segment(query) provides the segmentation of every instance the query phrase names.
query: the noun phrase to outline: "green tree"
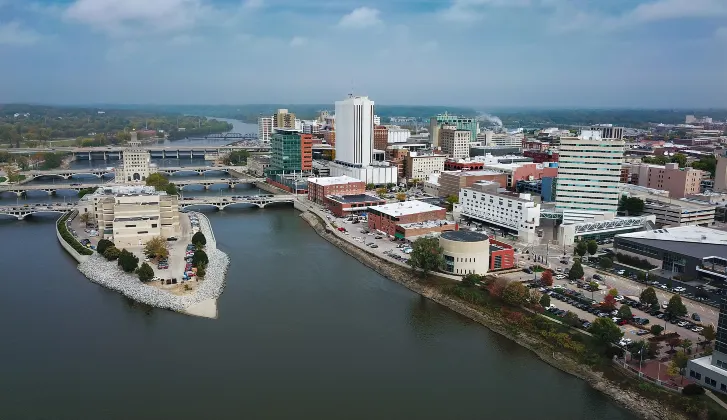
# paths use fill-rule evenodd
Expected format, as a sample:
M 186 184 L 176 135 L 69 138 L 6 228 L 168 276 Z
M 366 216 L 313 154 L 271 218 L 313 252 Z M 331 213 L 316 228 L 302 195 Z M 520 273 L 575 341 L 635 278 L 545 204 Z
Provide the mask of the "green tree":
M 209 262 L 207 254 L 202 250 L 196 250 L 192 258 L 192 262 L 193 266 L 197 267 L 200 265 L 204 265 L 206 266 Z
M 366 184 L 366 190 L 375 190 L 376 188 L 375 184 L 371 183 L 367 183 L 369 184 Z
M 629 197 L 625 195 L 622 195 L 619 204 L 618 210 L 624 212 L 628 215 L 638 215 L 643 213 L 644 207 L 644 201 L 636 197 Z
M 55 153 L 48 152 L 42 154 L 42 158 L 43 162 L 40 167 L 41 169 L 46 170 L 58 168 L 60 167 L 63 161 L 62 155 Z
M 679 153 L 678 153 L 673 156 L 672 155 L 671 162 L 674 163 L 678 163 L 679 168 L 683 168 L 686 166 L 687 162 L 687 156 L 683 154 Z
M 118 264 L 122 269 L 124 271 L 128 273 L 134 272 L 137 268 L 139 259 L 134 255 L 125 249 L 122 249 L 118 258 Z
M 650 332 L 655 336 L 660 336 L 664 329 L 661 325 L 652 325 L 650 329 Z
M 469 274 L 468 274 L 463 277 L 461 282 L 462 286 L 467 287 L 473 287 L 481 283 L 481 276 L 477 274 L 471 274 L 473 273 Z
M 502 295 L 503 301 L 511 305 L 516 306 L 520 306 L 526 303 L 528 299 L 529 295 L 529 290 L 521 282 L 517 281 L 512 281 L 507 284 L 503 290 Z
M 614 288 L 612 288 L 608 291 L 608 295 L 615 297 L 619 295 L 618 290 Z
M 407 197 L 408 196 L 404 193 L 398 193 L 396 194 L 396 198 L 399 202 L 403 202 L 406 201 Z
M 606 270 L 612 269 L 613 265 L 613 261 L 610 257 L 604 256 L 599 259 L 599 263 L 600 267 Z
M 545 308 L 549 307 L 551 303 L 550 296 L 546 294 L 543 294 L 540 299 L 540 302 L 539 302 L 542 307 Z
M 586 254 L 588 250 L 587 243 L 584 241 L 580 241 L 576 244 L 575 249 L 575 251 L 578 256 L 582 257 Z
M 447 203 L 447 207 L 448 211 L 452 211 L 454 206 L 454 204 L 458 204 L 459 202 L 459 197 L 456 195 L 449 195 L 445 200 Z
M 412 252 L 409 254 L 410 258 L 407 263 L 412 267 L 412 269 L 421 271 L 423 276 L 427 276 L 429 272 L 439 269 L 444 264 L 443 251 L 437 238 L 423 237 L 414 241 L 412 245 Z
M 116 260 L 119 258 L 121 251 L 117 248 L 115 246 L 111 245 L 111 246 L 107 247 L 103 253 L 104 258 L 105 258 L 110 261 Z
M 226 165 L 237 166 L 241 166 L 246 165 L 248 159 L 250 155 L 250 152 L 245 150 L 237 150 L 229 153 L 223 160 Z
M 582 266 L 579 260 L 575 260 L 573 264 L 569 271 L 568 276 L 569 280 L 576 280 L 581 279 L 584 275 L 584 271 Z
M 164 191 L 169 183 L 169 179 L 162 174 L 157 172 L 158 173 L 153 173 L 149 175 L 146 179 L 146 185 L 155 187 L 156 191 Z
M 169 183 L 164 187 L 164 191 L 169 195 L 179 195 L 179 191 L 175 184 L 171 183 Z
M 168 243 L 161 236 L 157 236 L 147 241 L 144 247 L 144 254 L 151 258 L 159 257 L 160 258 L 167 258 L 169 255 Z
M 568 325 L 572 327 L 580 326 L 581 324 L 580 320 L 577 314 L 574 313 L 570 311 L 567 311 L 565 315 L 563 317 L 563 321 L 564 321 L 566 325 Z
M 593 255 L 597 254 L 598 249 L 598 245 L 596 241 L 594 240 L 588 240 L 586 244 L 588 254 Z
M 608 317 L 598 318 L 591 324 L 589 331 L 599 343 L 605 345 L 618 342 L 623 335 L 623 333 L 617 325 Z
M 681 347 L 685 353 L 689 354 L 693 343 L 691 340 L 685 338 L 681 342 L 680 348 Z
M 100 239 L 97 245 L 96 251 L 100 254 L 103 255 L 106 250 L 110 247 L 114 246 L 114 243 L 109 240 L 105 239 Z
M 198 278 L 204 278 L 206 274 L 206 272 L 207 264 L 200 264 L 197 266 L 197 270 L 196 274 Z
M 621 305 L 618 310 L 618 314 L 617 316 L 623 319 L 627 319 L 628 320 L 632 318 L 632 313 L 629 306 L 627 305 Z
M 681 382 L 683 383 L 684 374 L 684 370 L 687 366 L 689 358 L 684 352 L 678 351 L 674 356 L 669 366 L 673 366 L 681 376 Z
M 151 281 L 154 276 L 154 272 L 151 266 L 145 262 L 138 268 L 137 273 L 140 281 L 145 282 Z
M 652 306 L 660 304 L 659 303 L 655 290 L 651 287 L 648 287 L 642 291 L 640 295 L 640 302 L 648 304 Z
M 383 188 L 380 188 L 376 189 L 376 192 L 379 197 L 380 198 L 384 198 L 388 192 L 387 189 L 382 187 Z
M 714 328 L 713 325 L 709 324 L 710 325 L 706 325 L 701 333 L 704 338 L 705 338 L 705 342 L 708 344 L 716 338 L 716 333 Z
M 206 239 L 205 235 L 201 232 L 196 232 L 192 237 L 192 242 L 196 247 L 201 249 L 205 247 L 207 242 Z
M 679 295 L 673 295 L 669 301 L 666 308 L 665 313 L 669 316 L 675 318 L 679 318 L 685 316 L 687 313 L 687 308 L 683 303 Z

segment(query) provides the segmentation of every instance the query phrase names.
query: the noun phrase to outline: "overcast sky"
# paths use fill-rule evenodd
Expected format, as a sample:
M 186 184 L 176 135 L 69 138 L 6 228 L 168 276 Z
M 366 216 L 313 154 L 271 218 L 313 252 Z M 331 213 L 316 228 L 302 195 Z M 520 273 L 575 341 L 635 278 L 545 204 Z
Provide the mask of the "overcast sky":
M 379 104 L 463 105 L 482 107 L 727 107 L 727 0 L 201 0 L 0 0 L 0 102 L 206 104 L 285 103 L 331 103 L 351 92 L 368 95 Z

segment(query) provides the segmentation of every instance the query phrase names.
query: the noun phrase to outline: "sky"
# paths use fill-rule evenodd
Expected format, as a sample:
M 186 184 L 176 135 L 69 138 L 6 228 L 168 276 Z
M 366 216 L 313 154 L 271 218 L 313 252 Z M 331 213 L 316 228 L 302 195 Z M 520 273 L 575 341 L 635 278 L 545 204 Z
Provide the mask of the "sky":
M 482 109 L 504 107 L 609 107 L 694 108 L 727 107 L 727 0 L 112 0 L 0 0 L 0 103 L 23 102 L 59 104 L 177 104 L 332 103 L 351 93 L 367 95 L 378 104 L 475 106 Z

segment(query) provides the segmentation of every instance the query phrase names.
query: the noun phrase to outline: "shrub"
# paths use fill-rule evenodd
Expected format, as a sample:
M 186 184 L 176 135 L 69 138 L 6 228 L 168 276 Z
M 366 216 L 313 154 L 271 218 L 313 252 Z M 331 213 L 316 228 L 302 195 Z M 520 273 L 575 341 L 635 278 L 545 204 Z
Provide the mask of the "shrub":
M 114 243 L 106 239 L 100 239 L 97 245 L 97 249 L 96 249 L 98 253 L 103 255 L 108 248 L 110 247 L 114 247 Z
M 692 396 L 705 394 L 705 389 L 697 384 L 687 384 L 682 390 L 683 395 Z
M 121 251 L 113 245 L 109 247 L 103 252 L 103 256 L 109 261 L 117 260 L 119 258 Z
M 617 261 L 626 265 L 643 269 L 648 270 L 655 268 L 655 266 L 650 263 L 645 259 L 640 259 L 637 257 L 632 256 L 621 253 L 617 253 L 616 256 Z
M 68 230 L 66 226 L 66 222 L 72 213 L 68 213 L 63 216 L 57 221 L 57 228 L 60 234 L 61 238 L 65 241 L 77 252 L 82 255 L 92 255 L 94 251 L 82 245 Z
M 192 237 L 192 242 L 195 246 L 199 248 L 203 248 L 206 244 L 206 239 L 205 235 L 201 232 L 196 232 Z
M 125 249 L 123 249 L 120 253 L 118 260 L 118 264 L 122 269 L 124 271 L 128 273 L 134 272 L 137 268 L 139 259 L 134 255 Z
M 207 254 L 203 251 L 201 250 L 197 250 L 194 254 L 192 260 L 193 267 L 194 266 L 199 268 L 200 264 L 206 266 L 209 262 Z
M 154 276 L 154 272 L 151 266 L 145 262 L 141 265 L 137 271 L 137 274 L 141 282 L 147 282 L 151 280 Z

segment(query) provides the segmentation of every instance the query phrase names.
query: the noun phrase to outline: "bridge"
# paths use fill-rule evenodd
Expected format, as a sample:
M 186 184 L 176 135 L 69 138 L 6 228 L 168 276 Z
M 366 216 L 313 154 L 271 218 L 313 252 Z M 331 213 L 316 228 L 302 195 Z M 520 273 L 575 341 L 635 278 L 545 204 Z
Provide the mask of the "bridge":
M 8 206 L 0 207 L 0 215 L 15 216 L 18 220 L 22 220 L 27 216 L 39 213 L 65 213 L 75 207 L 73 203 L 55 203 L 52 205 L 36 205 L 14 206 Z
M 27 179 L 32 179 L 45 176 L 50 177 L 59 177 L 65 179 L 69 179 L 76 175 L 93 175 L 99 178 L 116 173 L 116 167 L 108 167 L 106 168 L 95 168 L 71 170 L 62 169 L 50 170 L 32 170 L 27 172 L 23 172 Z M 212 172 L 216 171 L 229 173 L 237 168 L 233 166 L 219 166 L 215 167 L 207 166 L 192 166 L 190 167 L 162 167 L 152 168 L 154 172 L 158 172 L 168 175 L 172 175 L 179 172 L 194 172 L 200 175 L 207 172 Z
M 208 206 L 215 207 L 219 210 L 223 210 L 227 207 L 241 204 L 254 205 L 260 208 L 265 208 L 267 205 L 275 203 L 293 203 L 295 199 L 295 195 L 266 195 L 262 196 L 252 196 L 244 198 L 233 198 L 235 197 L 201 199 L 195 198 L 182 200 L 179 204 L 180 209 L 186 209 L 193 206 L 201 207 L 202 206 Z
M 218 133 L 214 134 L 204 135 L 203 138 L 208 139 L 231 139 L 252 140 L 258 140 L 258 135 L 254 133 L 240 134 L 242 133 Z
M 142 146 L 142 148 L 148 150 L 152 158 L 174 158 L 178 159 L 183 158 L 204 158 L 205 155 L 213 155 L 220 156 L 228 153 L 232 151 L 245 150 L 252 152 L 269 152 L 271 147 L 267 144 L 256 142 L 255 144 L 239 145 L 211 146 L 170 146 L 148 145 Z M 111 146 L 105 147 L 68 147 L 46 148 L 27 148 L 7 149 L 8 152 L 16 154 L 25 154 L 30 155 L 38 153 L 53 152 L 64 152 L 71 153 L 75 160 L 120 160 L 125 147 Z

